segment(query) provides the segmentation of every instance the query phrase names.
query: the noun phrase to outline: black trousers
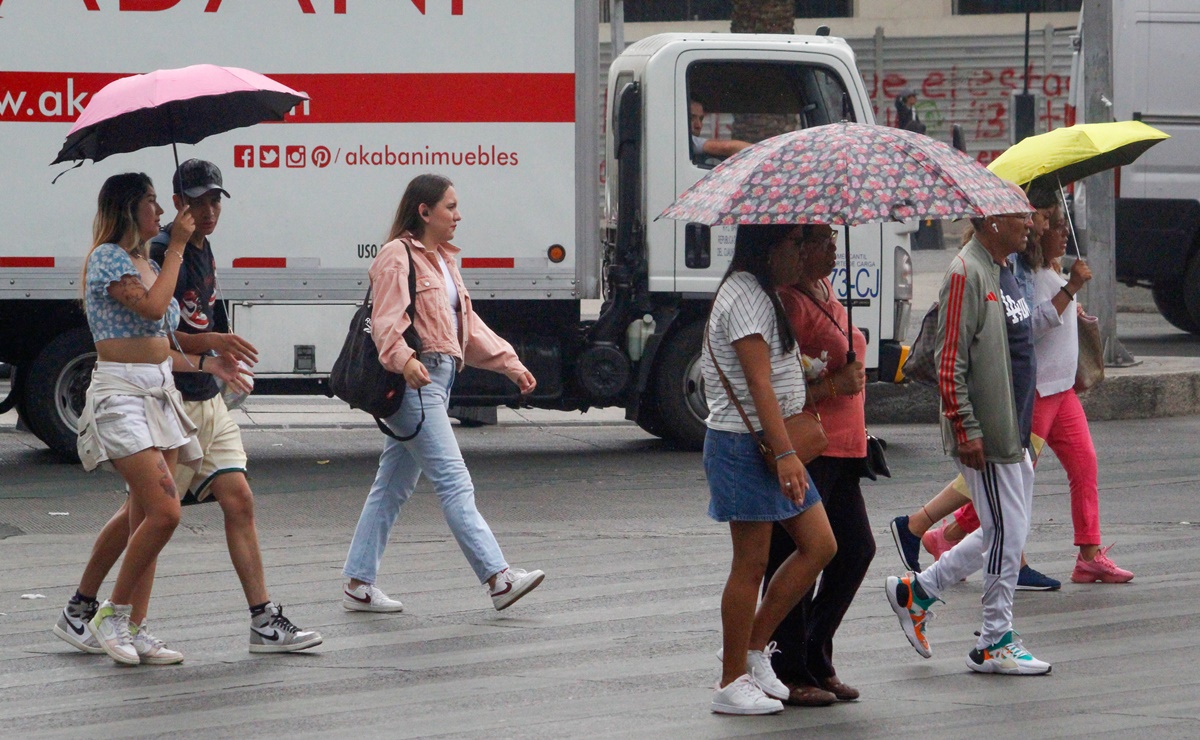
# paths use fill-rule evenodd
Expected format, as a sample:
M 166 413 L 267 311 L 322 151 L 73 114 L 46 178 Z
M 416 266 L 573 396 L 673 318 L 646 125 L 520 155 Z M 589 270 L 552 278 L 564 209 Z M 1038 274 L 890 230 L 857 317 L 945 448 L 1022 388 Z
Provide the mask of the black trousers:
M 837 675 L 833 665 L 833 638 L 862 582 L 877 550 L 860 487 L 863 460 L 854 458 L 835 458 L 822 456 L 808 464 L 806 468 L 821 496 L 838 548 L 836 555 L 823 571 L 818 583 L 785 618 L 772 637 L 780 652 L 773 657 L 773 667 L 780 680 L 789 683 L 819 685 L 818 681 Z M 770 552 L 763 588 L 786 558 L 795 551 L 795 544 L 789 534 L 777 523 L 773 528 Z

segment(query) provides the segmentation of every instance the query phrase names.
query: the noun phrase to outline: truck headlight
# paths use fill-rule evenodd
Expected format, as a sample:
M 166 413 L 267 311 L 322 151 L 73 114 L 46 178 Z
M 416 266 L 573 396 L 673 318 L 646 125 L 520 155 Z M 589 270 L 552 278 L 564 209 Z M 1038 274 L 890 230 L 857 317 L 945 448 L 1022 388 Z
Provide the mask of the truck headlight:
M 911 311 L 911 303 L 913 295 L 913 269 L 911 257 L 906 249 L 897 245 L 894 250 L 894 316 L 893 339 L 901 343 L 905 342 Z

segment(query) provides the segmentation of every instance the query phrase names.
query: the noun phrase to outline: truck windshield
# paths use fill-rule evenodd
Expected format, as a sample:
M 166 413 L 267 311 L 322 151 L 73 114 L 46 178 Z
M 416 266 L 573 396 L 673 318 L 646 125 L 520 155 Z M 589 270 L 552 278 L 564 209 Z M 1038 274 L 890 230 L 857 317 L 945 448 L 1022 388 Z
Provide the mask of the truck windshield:
M 690 134 L 687 138 L 693 162 L 702 167 L 711 167 L 740 148 L 782 133 L 843 120 L 854 120 L 853 108 L 846 104 L 846 90 L 840 77 L 833 71 L 820 65 L 782 62 L 704 61 L 691 64 L 687 71 L 687 80 Z

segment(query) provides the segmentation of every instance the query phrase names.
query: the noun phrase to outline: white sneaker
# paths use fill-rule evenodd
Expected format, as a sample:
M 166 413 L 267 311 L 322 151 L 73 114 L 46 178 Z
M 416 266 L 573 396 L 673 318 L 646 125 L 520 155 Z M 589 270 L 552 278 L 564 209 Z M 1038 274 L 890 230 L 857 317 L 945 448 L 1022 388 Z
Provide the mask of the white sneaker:
M 990 673 L 1010 675 L 1039 675 L 1050 674 L 1052 665 L 1036 658 L 1026 650 L 1020 638 L 1015 632 L 1010 630 L 996 643 L 982 650 L 975 648 L 969 652 L 966 663 L 971 670 L 982 673 Z
M 344 597 L 342 603 L 344 609 L 354 611 L 379 612 L 403 612 L 403 605 L 401 601 L 391 598 L 373 584 L 363 584 L 354 589 L 350 589 L 348 582 L 344 588 Z
M 748 650 L 746 664 L 748 674 L 755 683 L 767 696 L 781 701 L 789 698 L 790 694 L 789 688 L 776 677 L 771 661 L 771 656 L 781 651 L 776 649 L 776 644 L 773 640 L 762 651 Z
M 152 665 L 166 665 L 182 663 L 184 659 L 183 653 L 166 648 L 165 642 L 148 632 L 145 620 L 139 625 L 134 624 L 130 626 L 133 646 L 139 658 L 141 664 Z
M 104 654 L 104 650 L 96 639 L 88 630 L 87 623 L 94 614 L 87 611 L 79 611 L 73 603 L 69 603 L 62 611 L 56 624 L 53 629 L 54 634 L 77 649 L 90 654 Z
M 495 586 L 484 584 L 493 602 L 495 609 L 499 611 L 507 608 L 536 587 L 542 582 L 545 576 L 544 571 L 536 570 L 530 572 L 517 568 L 508 568 L 496 575 Z
M 749 674 L 744 674 L 723 688 L 719 688 L 714 694 L 710 709 L 715 713 L 737 715 L 763 715 L 781 713 L 784 708 L 783 703 L 764 694 Z
M 130 621 L 131 605 L 115 605 L 109 600 L 105 600 L 88 623 L 88 628 L 103 650 L 118 663 L 126 665 L 139 665 L 140 659 L 132 643 L 132 637 L 130 633 Z

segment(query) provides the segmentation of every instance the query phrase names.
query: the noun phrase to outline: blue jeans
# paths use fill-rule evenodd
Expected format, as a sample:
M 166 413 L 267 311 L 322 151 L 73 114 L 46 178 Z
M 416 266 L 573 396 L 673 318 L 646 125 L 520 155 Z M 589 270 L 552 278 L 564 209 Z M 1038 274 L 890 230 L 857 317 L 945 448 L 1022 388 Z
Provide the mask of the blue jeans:
M 374 585 L 390 533 L 403 505 L 412 494 L 422 471 L 429 477 L 439 498 L 447 524 L 481 583 L 508 567 L 494 535 L 476 507 L 472 481 L 464 462 L 448 416 L 450 390 L 456 377 L 455 359 L 448 355 L 431 354 L 421 359 L 433 381 L 420 390 L 426 419 L 415 439 L 403 443 L 387 436 L 375 479 L 360 516 L 343 570 L 344 577 Z M 421 404 L 417 392 L 407 389 L 400 410 L 384 422 L 401 437 L 411 434 L 421 417 Z

